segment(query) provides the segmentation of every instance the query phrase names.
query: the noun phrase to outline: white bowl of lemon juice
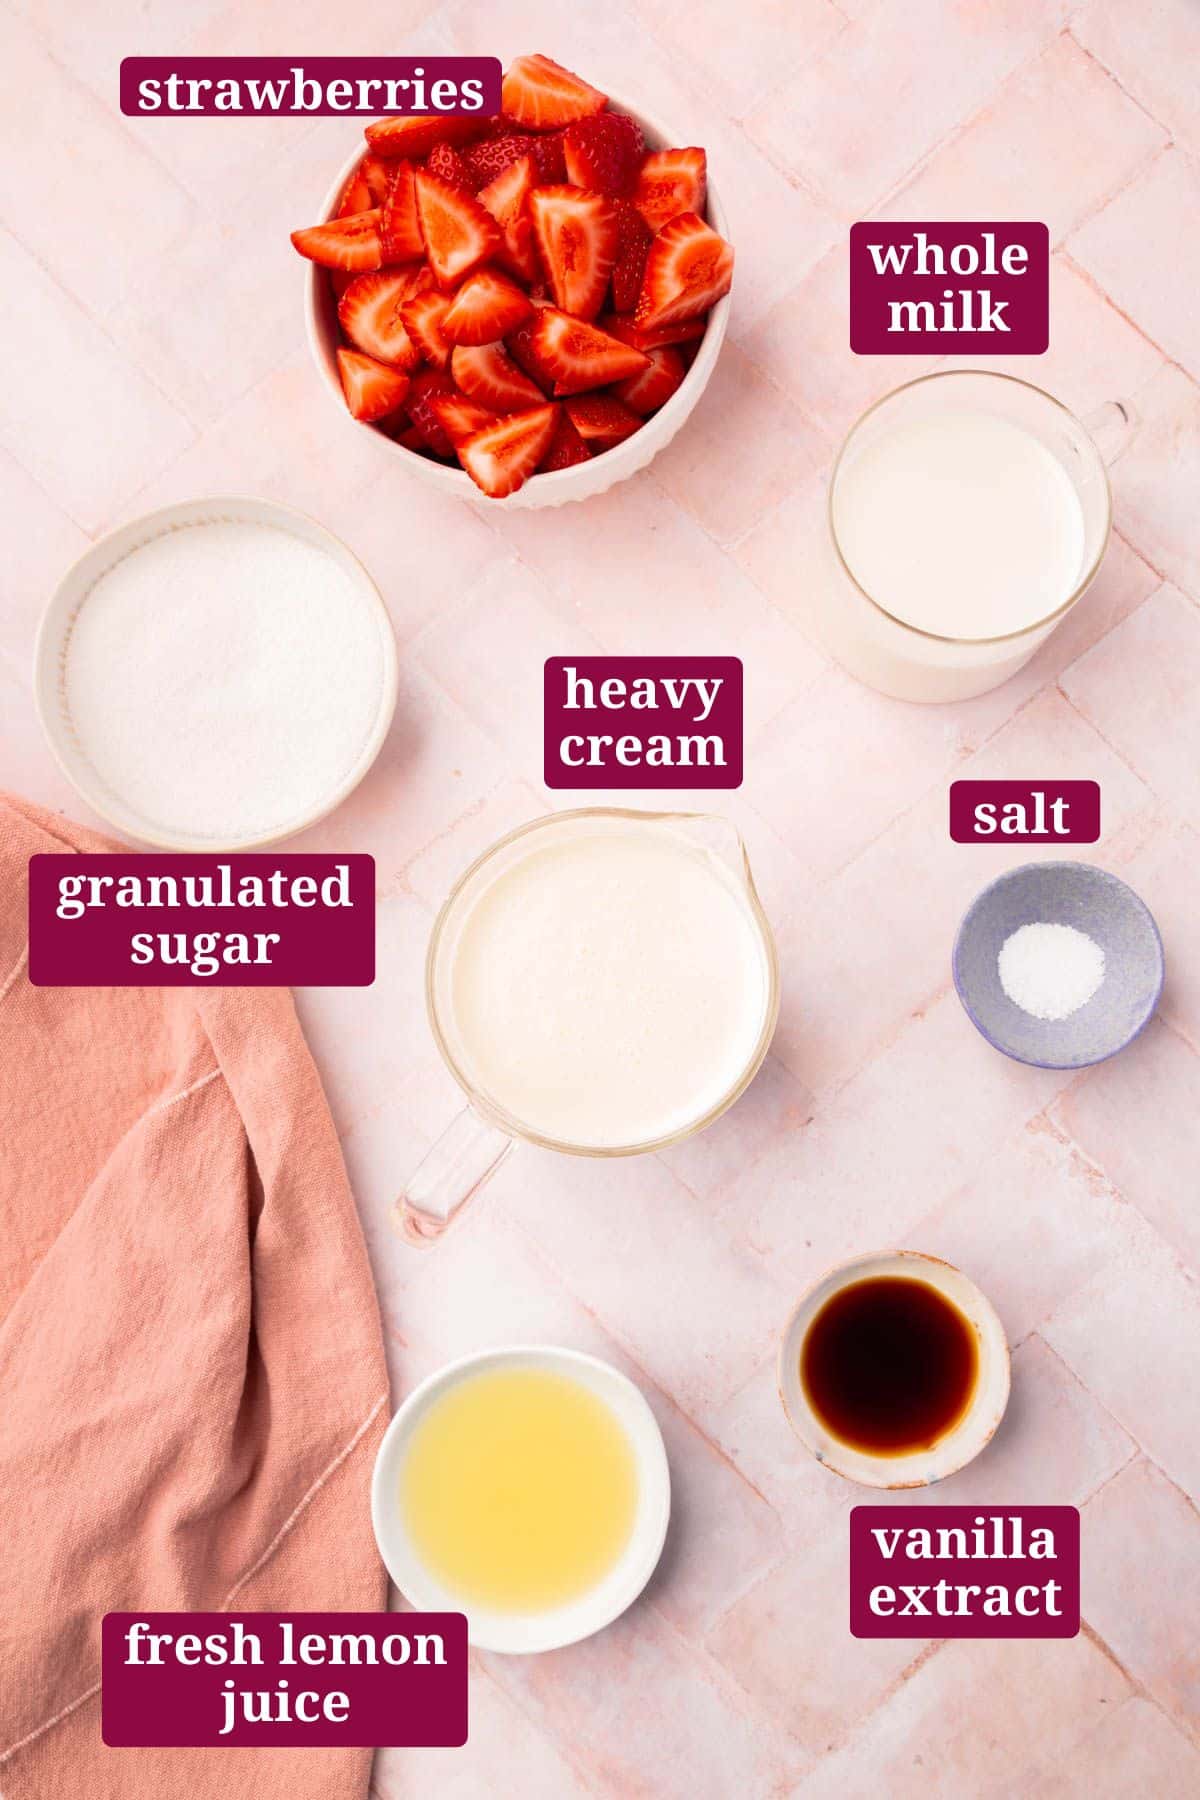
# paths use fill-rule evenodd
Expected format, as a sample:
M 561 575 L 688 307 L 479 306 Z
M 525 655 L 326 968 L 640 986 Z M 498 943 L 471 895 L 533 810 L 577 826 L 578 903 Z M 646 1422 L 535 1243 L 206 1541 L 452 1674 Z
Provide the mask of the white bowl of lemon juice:
M 550 1346 L 515 1346 L 468 1355 L 434 1374 L 413 1391 L 392 1419 L 377 1456 L 372 1485 L 372 1520 L 381 1557 L 398 1589 L 416 1609 L 464 1611 L 473 1646 L 518 1655 L 556 1649 L 591 1635 L 619 1617 L 641 1593 L 662 1554 L 670 1510 L 670 1478 L 662 1435 L 640 1389 L 611 1365 L 589 1354 Z

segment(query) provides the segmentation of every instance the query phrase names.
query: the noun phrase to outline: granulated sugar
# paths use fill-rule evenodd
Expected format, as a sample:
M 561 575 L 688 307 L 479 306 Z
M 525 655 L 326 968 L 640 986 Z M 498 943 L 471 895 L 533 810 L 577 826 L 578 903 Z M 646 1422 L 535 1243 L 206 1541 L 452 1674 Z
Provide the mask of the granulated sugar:
M 170 530 L 131 552 L 94 584 L 79 609 L 66 644 L 63 689 L 65 709 L 82 752 L 108 791 L 156 834 L 193 837 L 223 848 L 288 831 L 331 802 L 371 745 L 385 703 L 390 649 L 375 598 L 327 551 L 281 528 L 250 522 L 215 520 Z
M 1105 961 L 1103 949 L 1084 932 L 1065 924 L 1039 922 L 1026 924 L 1007 937 L 999 952 L 998 968 L 1001 984 L 1008 997 L 1025 1012 L 1043 1020 L 1060 1020 L 1069 1017 L 1095 995 L 1104 979 Z

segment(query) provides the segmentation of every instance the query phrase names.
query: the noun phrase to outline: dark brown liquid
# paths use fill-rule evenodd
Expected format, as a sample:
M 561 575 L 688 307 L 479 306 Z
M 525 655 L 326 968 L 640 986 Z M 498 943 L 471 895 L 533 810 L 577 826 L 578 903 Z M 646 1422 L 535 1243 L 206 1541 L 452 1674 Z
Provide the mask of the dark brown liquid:
M 970 1322 L 930 1284 L 899 1276 L 864 1279 L 838 1292 L 818 1311 L 800 1349 L 800 1378 L 810 1404 L 826 1428 L 842 1442 L 871 1454 L 899 1455 L 929 1447 L 946 1434 L 966 1412 L 975 1387 L 978 1365 L 976 1334 Z

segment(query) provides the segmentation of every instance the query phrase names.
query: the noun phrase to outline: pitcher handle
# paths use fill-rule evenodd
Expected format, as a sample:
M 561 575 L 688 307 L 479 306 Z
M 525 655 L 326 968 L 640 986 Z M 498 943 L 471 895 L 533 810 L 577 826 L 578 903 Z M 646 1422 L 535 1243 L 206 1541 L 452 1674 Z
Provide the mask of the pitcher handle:
M 1131 402 L 1126 399 L 1114 399 L 1104 403 L 1084 418 L 1082 424 L 1092 438 L 1106 466 L 1111 466 L 1127 449 L 1140 424 L 1140 418 Z
M 427 1152 L 395 1204 L 395 1223 L 408 1242 L 425 1246 L 438 1238 L 471 1198 L 484 1186 L 515 1146 L 512 1136 L 489 1123 L 468 1107 L 455 1118 Z

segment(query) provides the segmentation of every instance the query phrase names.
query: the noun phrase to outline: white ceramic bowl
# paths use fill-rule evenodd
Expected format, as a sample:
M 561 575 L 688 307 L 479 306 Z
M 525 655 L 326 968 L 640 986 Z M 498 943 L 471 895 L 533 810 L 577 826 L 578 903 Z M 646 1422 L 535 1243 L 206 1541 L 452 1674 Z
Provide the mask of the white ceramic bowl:
M 372 765 L 386 737 L 395 708 L 398 686 L 398 665 L 394 633 L 383 600 L 369 574 L 348 547 L 314 519 L 270 501 L 248 497 L 218 497 L 172 504 L 128 523 L 94 543 L 67 572 L 43 614 L 36 642 L 34 664 L 34 696 L 39 718 L 52 751 L 65 774 L 94 813 L 131 838 L 166 849 L 189 852 L 244 851 L 259 848 L 293 835 L 330 813 L 347 798 Z M 89 760 L 77 736 L 67 707 L 64 681 L 67 650 L 74 622 L 93 585 L 126 556 L 168 532 L 184 527 L 230 522 L 264 525 L 287 532 L 324 550 L 355 582 L 377 621 L 381 677 L 378 710 L 359 756 L 336 787 L 312 797 L 311 805 L 266 835 L 232 837 L 219 841 L 190 833 L 183 827 L 167 831 L 145 820 L 106 785 Z
M 973 1282 L 953 1265 L 919 1252 L 901 1250 L 863 1256 L 832 1269 L 804 1296 L 789 1322 L 780 1349 L 778 1383 L 783 1407 L 796 1433 L 818 1461 L 837 1474 L 861 1485 L 888 1490 L 928 1486 L 956 1472 L 976 1457 L 993 1437 L 1006 1409 L 1010 1386 L 1010 1359 L 1004 1331 L 994 1309 Z M 931 1448 L 900 1456 L 870 1455 L 833 1437 L 810 1405 L 800 1377 L 800 1349 L 814 1319 L 831 1296 L 860 1281 L 881 1277 L 905 1277 L 923 1280 L 948 1299 L 971 1324 L 977 1339 L 979 1363 L 975 1394 L 962 1420 Z
M 711 310 L 706 330 L 682 384 L 670 400 L 631 437 L 580 465 L 536 475 L 505 500 L 486 499 L 464 471 L 408 450 L 377 428 L 356 422 L 347 410 L 336 362 L 337 343 L 336 306 L 325 270 L 309 263 L 305 279 L 305 307 L 308 341 L 321 378 L 344 421 L 359 430 L 370 430 L 376 442 L 404 468 L 448 494 L 481 502 L 488 507 L 530 508 L 555 506 L 595 496 L 646 467 L 674 437 L 695 407 L 713 371 L 728 325 L 730 298 L 727 294 Z M 630 114 L 642 128 L 648 150 L 685 145 L 692 139 L 674 134 L 614 96 L 612 108 Z M 346 184 L 366 148 L 361 140 L 327 193 L 319 214 L 321 223 L 334 216 Z M 707 187 L 706 217 L 720 235 L 729 238 L 726 218 L 710 178 Z
M 410 1394 L 390 1422 L 376 1458 L 371 1491 L 372 1522 L 379 1551 L 396 1587 L 418 1610 L 467 1611 L 470 1643 L 483 1649 L 519 1655 L 552 1650 L 586 1638 L 615 1620 L 636 1600 L 652 1574 L 664 1544 L 670 1512 L 670 1476 L 661 1433 L 648 1403 L 635 1385 L 611 1365 L 589 1354 L 551 1346 L 513 1346 L 464 1356 L 429 1377 Z M 617 1563 L 593 1589 L 563 1606 L 531 1615 L 470 1609 L 426 1567 L 406 1532 L 398 1498 L 402 1467 L 415 1426 L 433 1403 L 466 1376 L 511 1365 L 555 1372 L 586 1386 L 610 1409 L 627 1435 L 637 1467 L 638 1503 L 629 1543 Z

